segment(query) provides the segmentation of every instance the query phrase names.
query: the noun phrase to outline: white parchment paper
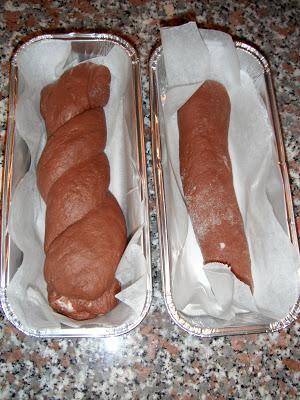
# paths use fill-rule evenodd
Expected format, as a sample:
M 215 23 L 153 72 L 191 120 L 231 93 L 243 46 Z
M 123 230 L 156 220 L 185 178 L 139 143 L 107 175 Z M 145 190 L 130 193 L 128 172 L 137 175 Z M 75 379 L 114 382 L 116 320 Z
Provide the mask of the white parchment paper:
M 16 113 L 16 124 L 17 134 L 23 138 L 29 149 L 31 157 L 30 169 L 19 183 L 13 196 L 9 220 L 9 231 L 14 242 L 23 253 L 23 261 L 10 283 L 7 292 L 8 300 L 16 316 L 25 328 L 34 329 L 60 328 L 62 324 L 73 327 L 92 325 L 107 327 L 116 327 L 125 323 L 130 324 L 138 318 L 145 304 L 148 283 L 147 266 L 141 244 L 141 238 L 146 206 L 140 199 L 140 178 L 137 171 L 134 137 L 130 130 L 126 121 L 133 119 L 127 104 L 131 102 L 131 66 L 129 58 L 123 49 L 117 46 L 112 47 L 106 56 L 92 57 L 87 55 L 85 60 L 106 65 L 110 70 L 112 76 L 110 98 L 105 110 L 107 126 L 107 144 L 105 150 L 109 160 L 111 179 L 109 189 L 117 199 L 123 211 L 126 220 L 128 235 L 131 239 L 117 269 L 116 276 L 122 285 L 122 290 L 117 296 L 120 300 L 119 305 L 109 313 L 88 321 L 76 321 L 54 312 L 48 304 L 46 283 L 43 276 L 44 253 L 43 248 L 46 206 L 40 196 L 36 184 L 36 165 L 46 142 L 46 132 L 44 122 L 40 114 L 40 92 L 42 88 L 60 77 L 64 71 L 79 63 L 79 56 L 72 50 L 70 42 L 66 41 L 44 41 L 33 44 L 22 52 L 18 57 L 19 91 Z
M 199 30 L 194 22 L 172 28 L 162 28 L 161 33 L 168 88 L 163 107 L 166 127 L 166 156 L 164 160 L 164 172 L 171 265 L 172 289 L 173 296 L 177 309 L 192 317 L 209 316 L 225 320 L 231 320 L 241 313 L 251 313 L 277 319 L 285 317 L 296 301 L 299 294 L 299 261 L 296 249 L 291 243 L 284 223 L 285 215 L 283 185 L 277 161 L 274 135 L 265 106 L 246 68 L 241 69 L 238 56 L 233 42 L 230 36 L 224 33 L 212 30 Z M 206 79 L 213 79 L 222 83 L 228 91 L 231 102 L 231 110 L 229 134 L 229 151 L 232 163 L 235 190 L 243 220 L 251 258 L 251 266 L 254 283 L 254 294 L 244 282 L 239 281 L 226 265 L 218 263 L 203 264 L 203 258 L 185 205 L 179 167 L 179 135 L 177 123 L 177 111 Z

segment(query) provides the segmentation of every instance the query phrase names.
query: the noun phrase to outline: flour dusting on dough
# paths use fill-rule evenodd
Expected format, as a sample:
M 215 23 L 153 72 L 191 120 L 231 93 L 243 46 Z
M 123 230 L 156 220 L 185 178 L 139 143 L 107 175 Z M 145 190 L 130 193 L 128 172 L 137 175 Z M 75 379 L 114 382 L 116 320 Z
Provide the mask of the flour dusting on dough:
M 70 300 L 69 300 L 64 296 L 63 296 L 56 300 L 56 302 L 62 309 L 67 311 L 68 312 L 73 312 L 74 310 L 74 309 Z

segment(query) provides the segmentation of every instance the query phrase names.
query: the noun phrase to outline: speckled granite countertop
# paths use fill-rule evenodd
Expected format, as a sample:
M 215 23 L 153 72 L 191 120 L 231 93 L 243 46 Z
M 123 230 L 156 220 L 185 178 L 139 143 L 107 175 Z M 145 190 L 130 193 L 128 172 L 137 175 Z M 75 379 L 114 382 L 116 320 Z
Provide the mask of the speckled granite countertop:
M 122 399 L 223 399 L 227 398 L 262 399 L 299 398 L 300 359 L 299 342 L 300 323 L 296 323 L 289 329 L 280 333 L 210 339 L 201 339 L 187 335 L 171 322 L 163 306 L 158 265 L 158 241 L 155 224 L 154 197 L 149 164 L 150 185 L 151 189 L 154 296 L 150 313 L 138 328 L 123 337 L 104 340 L 96 339 L 40 340 L 25 336 L 12 327 L 2 315 L 0 322 L 0 399 L 92 399 L 97 398 Z M 98 31 L 111 30 L 124 34 L 131 39 L 140 52 L 144 76 L 143 89 L 148 162 L 150 160 L 148 82 L 146 65 L 150 51 L 158 39 L 159 26 L 171 19 L 196 20 L 202 27 L 220 27 L 237 37 L 251 42 L 258 46 L 268 58 L 272 68 L 287 152 L 298 228 L 300 228 L 300 198 L 299 97 L 300 93 L 299 52 L 299 28 L 300 24 L 299 1 L 186 1 L 153 1 L 133 0 L 129 1 L 47 0 L 12 0 L 0 2 L 0 52 L 1 62 L 0 99 L 1 147 L 6 127 L 9 59 L 15 46 L 23 40 L 25 36 L 44 31 L 65 31 L 85 29 Z

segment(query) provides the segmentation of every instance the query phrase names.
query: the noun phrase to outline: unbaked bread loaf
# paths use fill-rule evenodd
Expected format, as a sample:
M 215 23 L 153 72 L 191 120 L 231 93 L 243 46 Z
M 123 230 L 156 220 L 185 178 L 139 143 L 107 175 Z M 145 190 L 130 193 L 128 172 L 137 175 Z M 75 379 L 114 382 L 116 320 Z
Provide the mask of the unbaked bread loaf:
M 253 284 L 249 252 L 242 219 L 234 190 L 231 163 L 228 150 L 228 132 L 230 116 L 230 100 L 225 88 L 219 82 L 207 80 L 178 111 L 179 141 L 180 172 L 182 181 L 185 200 L 197 240 L 201 249 L 205 263 L 214 262 L 220 262 L 228 264 L 235 275 L 253 289 Z
M 121 209 L 113 195 L 108 190 L 110 180 L 109 163 L 104 151 L 106 143 L 106 122 L 103 108 L 109 99 L 110 85 L 110 73 L 107 67 L 85 62 L 65 72 L 57 81 L 43 89 L 41 93 L 41 113 L 45 121 L 48 137 L 46 144 L 37 166 L 37 182 L 40 193 L 47 205 L 44 249 L 46 254 L 44 274 L 47 283 L 49 304 L 58 312 L 78 320 L 89 319 L 108 312 L 118 303 L 114 295 L 121 289 L 115 277 L 115 272 L 127 242 L 126 223 Z

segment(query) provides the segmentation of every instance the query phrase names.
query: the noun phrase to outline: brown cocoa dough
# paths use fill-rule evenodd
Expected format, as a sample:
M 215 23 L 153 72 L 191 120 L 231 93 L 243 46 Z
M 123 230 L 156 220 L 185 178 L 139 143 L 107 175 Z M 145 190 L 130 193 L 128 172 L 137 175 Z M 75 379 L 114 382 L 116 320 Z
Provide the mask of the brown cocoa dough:
M 89 159 L 76 165 L 65 172 L 62 179 L 58 179 L 53 185 L 49 193 L 47 201 L 45 241 L 45 251 L 47 251 L 52 241 L 69 226 L 82 218 L 91 210 L 102 204 L 107 193 L 110 179 L 109 172 L 109 164 L 105 153 L 101 153 Z
M 106 126 L 105 117 L 103 109 L 89 110 L 73 118 L 64 125 L 59 128 L 48 140 L 38 163 L 37 174 L 37 180 L 40 193 L 46 202 L 49 189 L 55 182 L 58 178 L 74 165 L 85 161 L 94 156 L 103 152 L 106 142 Z
M 109 191 L 110 173 L 109 163 L 104 151 L 106 143 L 106 125 L 103 107 L 108 102 L 109 94 L 110 74 L 108 68 L 90 63 L 85 63 L 73 68 L 62 75 L 60 79 L 42 90 L 41 95 L 41 113 L 44 118 L 48 133 L 48 139 L 37 166 L 37 184 L 40 192 L 47 205 L 46 216 L 45 240 L 44 245 L 46 256 L 44 268 L 44 274 L 47 284 L 49 304 L 58 312 L 78 320 L 89 319 L 108 312 L 117 304 L 116 294 L 120 291 L 120 285 L 115 276 L 116 269 L 126 246 L 127 240 L 126 223 L 121 209 L 117 201 Z
M 94 300 L 101 297 L 106 290 L 111 286 L 115 278 L 114 275 L 118 264 L 125 248 L 126 242 L 126 232 L 124 228 L 125 223 L 123 215 L 114 197 L 110 194 L 102 207 L 97 207 L 92 210 L 80 220 L 72 224 L 53 241 L 46 254 L 45 268 L 44 273 L 49 288 L 62 295 L 67 297 L 88 300 Z
M 119 303 L 115 296 L 120 290 L 120 286 L 119 282 L 115 278 L 111 287 L 106 290 L 100 298 L 93 300 L 88 300 L 73 298 L 67 298 L 57 294 L 55 291 L 51 291 L 49 295 L 49 302 L 54 310 L 71 318 L 79 320 L 84 320 L 93 318 L 99 315 L 105 314 L 115 307 Z
M 221 262 L 229 265 L 233 273 L 242 281 L 253 289 L 253 284 L 249 251 L 243 224 L 234 189 L 231 162 L 228 150 L 228 134 L 230 115 L 230 100 L 225 88 L 219 82 L 207 80 L 178 111 L 179 141 L 180 170 L 185 200 L 195 234 L 201 250 L 205 263 L 214 262 Z
M 65 123 L 77 115 L 87 110 L 99 107 L 104 107 L 108 101 L 110 93 L 110 83 L 111 77 L 109 69 L 102 65 L 97 65 L 93 63 L 87 62 L 68 70 L 61 76 L 59 80 L 45 87 L 41 93 L 41 113 L 45 121 L 47 132 L 49 136 Z

